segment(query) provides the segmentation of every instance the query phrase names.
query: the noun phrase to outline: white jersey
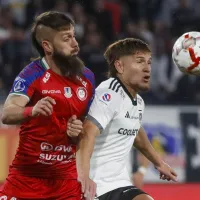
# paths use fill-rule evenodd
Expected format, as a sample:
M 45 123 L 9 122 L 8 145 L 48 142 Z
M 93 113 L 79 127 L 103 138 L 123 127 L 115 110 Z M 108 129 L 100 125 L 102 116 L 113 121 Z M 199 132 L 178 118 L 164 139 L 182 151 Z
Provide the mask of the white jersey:
M 117 188 L 128 186 L 132 185 L 128 171 L 126 167 L 127 163 L 128 156 L 133 144 L 135 138 L 141 126 L 141 121 L 144 109 L 144 103 L 142 98 L 138 95 L 136 99 L 133 99 L 128 91 L 118 78 L 110 78 L 100 84 L 96 90 L 95 97 L 89 111 L 87 118 L 97 125 L 101 131 L 101 134 L 96 138 L 96 142 L 92 156 L 90 166 L 90 177 L 97 185 L 97 195 L 99 196 Z

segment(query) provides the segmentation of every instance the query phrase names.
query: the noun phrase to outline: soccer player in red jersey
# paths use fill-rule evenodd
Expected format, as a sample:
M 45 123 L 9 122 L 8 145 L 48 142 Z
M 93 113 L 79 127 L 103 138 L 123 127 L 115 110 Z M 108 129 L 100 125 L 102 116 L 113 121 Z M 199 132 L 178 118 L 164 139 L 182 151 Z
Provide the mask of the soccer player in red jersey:
M 94 76 L 92 72 L 84 66 L 83 62 L 78 57 L 79 47 L 74 34 L 74 23 L 68 16 L 62 13 L 51 11 L 39 15 L 36 19 L 32 29 L 32 40 L 33 44 L 41 56 L 41 59 L 35 60 L 23 69 L 15 79 L 13 86 L 4 106 L 2 118 L 2 122 L 6 124 L 20 124 L 20 140 L 16 155 L 9 170 L 9 174 L 0 195 L 0 200 L 26 200 L 30 199 L 35 200 L 67 200 L 80 200 L 82 197 L 80 184 L 77 180 L 76 164 L 75 160 L 76 146 L 71 137 L 68 136 L 78 135 L 82 127 L 82 122 L 79 120 L 86 114 L 88 106 L 92 98 L 94 89 Z M 73 121 L 73 125 L 70 125 L 70 131 L 67 124 Z

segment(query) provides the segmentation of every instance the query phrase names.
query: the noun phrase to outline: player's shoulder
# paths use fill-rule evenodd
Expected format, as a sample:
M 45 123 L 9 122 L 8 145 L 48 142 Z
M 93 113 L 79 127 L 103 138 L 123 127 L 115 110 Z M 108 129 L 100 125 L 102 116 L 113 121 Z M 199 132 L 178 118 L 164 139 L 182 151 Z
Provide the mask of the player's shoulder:
M 40 77 L 44 74 L 47 69 L 42 64 L 40 60 L 39 59 L 34 61 L 33 61 L 23 68 L 24 69 L 20 72 L 18 77 L 22 78 L 23 79 L 32 81 Z
M 89 68 L 85 66 L 83 70 L 83 74 L 85 78 L 91 82 L 93 86 L 95 83 L 95 78 L 94 74 Z
M 142 108 L 143 110 L 145 106 L 145 104 L 143 98 L 138 94 L 137 95 L 137 102 L 138 106 Z
M 117 78 L 114 78 L 112 77 L 100 83 L 96 90 L 98 91 L 101 90 L 106 90 L 111 91 L 117 94 L 121 93 L 119 92 L 121 87 L 121 83 L 119 82 Z
M 120 89 L 121 85 L 120 84 L 117 80 L 118 79 L 112 78 L 110 78 L 106 80 L 101 83 L 100 84 L 96 89 L 95 93 L 98 95 L 99 95 L 104 99 L 102 100 L 109 101 L 111 100 L 111 98 L 117 102 L 118 101 L 120 103 L 119 101 L 123 100 L 122 95 L 121 97 Z
M 43 67 L 40 60 L 36 60 L 27 65 L 18 75 L 15 79 L 13 85 L 12 90 L 11 88 L 10 95 L 11 93 L 18 94 L 23 94 L 27 96 L 31 94 L 30 93 L 29 88 L 30 88 L 38 81 L 36 80 L 40 80 L 40 77 L 43 76 L 43 75 L 47 69 L 44 68 L 46 67 Z

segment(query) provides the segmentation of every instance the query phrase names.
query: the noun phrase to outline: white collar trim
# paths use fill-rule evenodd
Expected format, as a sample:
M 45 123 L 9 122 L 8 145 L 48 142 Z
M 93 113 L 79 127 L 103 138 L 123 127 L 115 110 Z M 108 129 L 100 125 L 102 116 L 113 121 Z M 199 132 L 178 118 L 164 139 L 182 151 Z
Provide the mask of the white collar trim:
M 43 56 L 42 61 L 44 65 L 47 70 L 50 69 L 50 68 L 44 57 Z

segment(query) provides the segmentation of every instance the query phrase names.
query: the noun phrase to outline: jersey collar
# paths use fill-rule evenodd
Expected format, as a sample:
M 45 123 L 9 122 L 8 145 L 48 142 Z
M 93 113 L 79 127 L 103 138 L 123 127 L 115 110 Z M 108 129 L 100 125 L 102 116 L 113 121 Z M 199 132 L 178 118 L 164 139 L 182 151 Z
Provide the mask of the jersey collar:
M 122 87 L 123 89 L 129 97 L 131 100 L 133 105 L 136 106 L 137 104 L 137 98 L 138 97 L 134 98 L 132 96 L 125 86 L 118 77 L 116 77 L 116 81 L 117 79 L 118 81 Z
M 50 68 L 44 57 L 41 59 L 41 64 L 46 70 L 50 69 Z

